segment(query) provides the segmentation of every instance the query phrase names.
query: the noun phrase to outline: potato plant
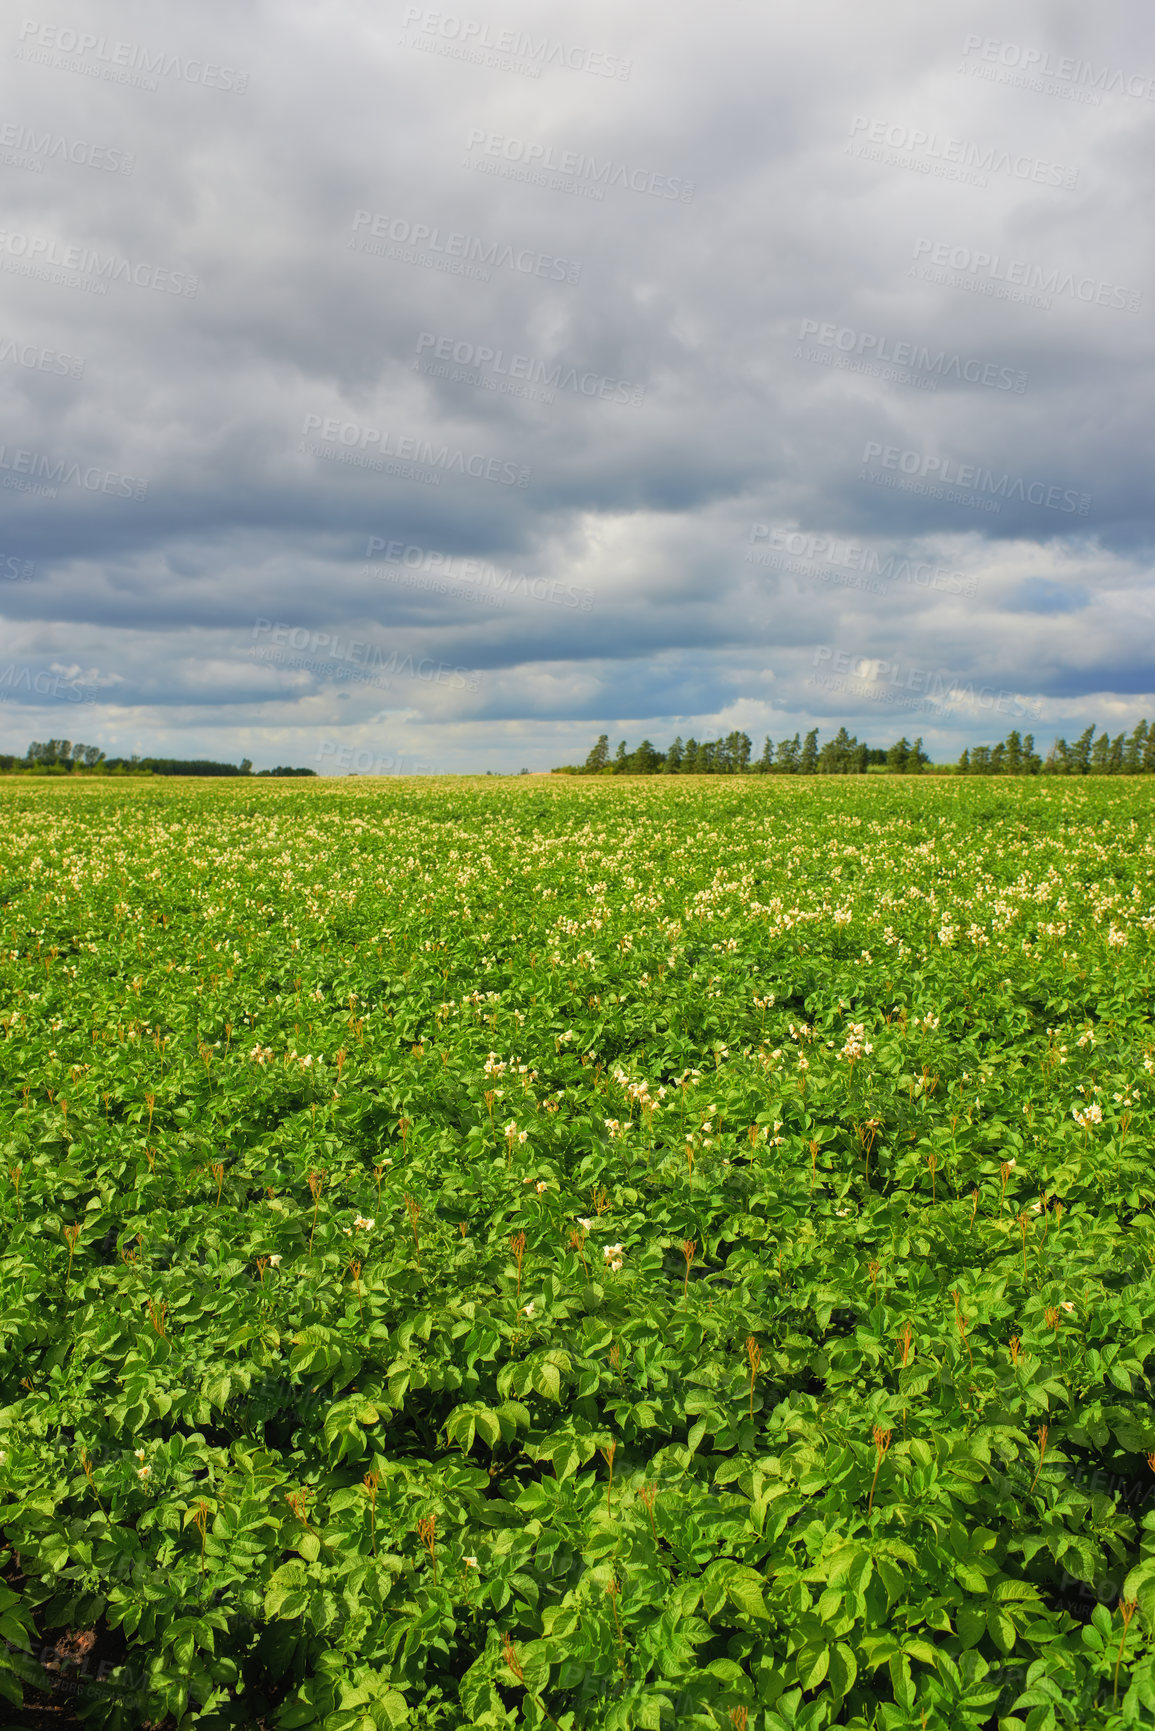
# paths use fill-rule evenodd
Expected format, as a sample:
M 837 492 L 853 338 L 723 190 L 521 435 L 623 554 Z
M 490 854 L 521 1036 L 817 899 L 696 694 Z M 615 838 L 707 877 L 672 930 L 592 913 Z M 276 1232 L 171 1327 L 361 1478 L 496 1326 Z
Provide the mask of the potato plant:
M 1155 1238 L 1152 1136 L 1155 829 L 1142 783 L 720 779 L 716 781 L 421 782 L 147 787 L 94 782 L 4 783 L 0 907 L 0 1695 L 13 1706 L 68 1687 L 72 1720 L 120 1731 L 142 1725 L 377 1731 L 399 1726 L 752 1731 L 1111 1731 L 1155 1716 Z

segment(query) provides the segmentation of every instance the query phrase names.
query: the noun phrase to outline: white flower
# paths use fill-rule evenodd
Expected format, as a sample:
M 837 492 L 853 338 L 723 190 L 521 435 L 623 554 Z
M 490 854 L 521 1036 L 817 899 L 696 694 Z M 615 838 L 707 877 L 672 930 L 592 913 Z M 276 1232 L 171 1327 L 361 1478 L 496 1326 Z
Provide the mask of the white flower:
M 1069 1301 L 1061 1301 L 1060 1308 L 1068 1312 L 1073 1312 L 1076 1308 L 1073 1302 Z
M 463 1558 L 464 1565 L 468 1568 L 477 1569 L 479 1566 L 477 1556 L 467 1556 Z
M 583 1217 L 578 1217 L 578 1223 L 587 1233 L 594 1224 L 593 1218 Z
M 548 1188 L 548 1183 L 545 1181 L 538 1181 L 535 1187 L 536 1191 L 539 1195 L 545 1192 Z
M 149 1466 L 146 1465 L 138 1469 L 137 1476 L 142 1479 L 147 1478 L 150 1474 L 151 1470 Z
M 143 1448 L 139 1448 L 134 1451 L 137 1459 L 143 1462 L 145 1458 L 145 1451 Z
M 372 1230 L 376 1221 L 372 1218 L 356 1215 L 354 1225 L 356 1229 Z
M 528 1317 L 533 1317 L 535 1306 L 535 1301 L 529 1301 L 524 1308 L 525 1314 Z
M 271 1254 L 268 1259 L 270 1264 L 275 1267 L 281 1263 L 283 1255 L 279 1254 Z

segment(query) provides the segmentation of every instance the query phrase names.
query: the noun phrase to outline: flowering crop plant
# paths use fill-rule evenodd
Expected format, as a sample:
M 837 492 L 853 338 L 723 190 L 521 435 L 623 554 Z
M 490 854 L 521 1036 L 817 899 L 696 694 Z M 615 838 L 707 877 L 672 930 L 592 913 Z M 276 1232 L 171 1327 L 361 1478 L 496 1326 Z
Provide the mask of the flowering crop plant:
M 1141 781 L 653 779 L 156 785 L 72 780 L 0 783 L 0 1637 L 0 1723 L 50 1700 L 62 1725 L 341 1731 L 402 1727 L 798 1731 L 1111 1731 L 1155 1718 L 1155 1024 L 1155 820 Z

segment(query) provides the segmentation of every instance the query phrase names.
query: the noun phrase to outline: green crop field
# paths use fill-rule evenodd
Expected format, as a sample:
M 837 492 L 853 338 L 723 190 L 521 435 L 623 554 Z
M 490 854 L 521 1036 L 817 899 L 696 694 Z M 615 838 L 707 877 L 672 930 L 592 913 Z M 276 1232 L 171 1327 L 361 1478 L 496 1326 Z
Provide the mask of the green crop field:
M 1155 1247 L 1153 1150 L 1155 826 L 1143 781 L 716 778 L 708 781 L 446 780 L 247 785 L 8 781 L 0 785 L 0 1111 L 0 1723 L 225 1728 L 533 1727 L 747 1731 L 1042 1731 L 1150 1724 L 1155 1711 Z

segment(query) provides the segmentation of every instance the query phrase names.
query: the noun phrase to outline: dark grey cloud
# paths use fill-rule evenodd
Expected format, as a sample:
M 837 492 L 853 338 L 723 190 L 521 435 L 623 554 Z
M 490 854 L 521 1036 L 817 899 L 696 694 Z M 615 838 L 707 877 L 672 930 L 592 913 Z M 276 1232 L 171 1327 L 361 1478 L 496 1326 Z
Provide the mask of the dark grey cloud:
M 1 39 L 0 574 L 34 568 L 34 579 L 1 581 L 0 745 L 11 750 L 65 726 L 107 746 L 343 766 L 358 752 L 441 768 L 543 767 L 582 755 L 597 731 L 637 739 L 846 725 L 875 742 L 919 732 L 943 756 L 1027 719 L 1041 738 L 1154 712 L 1150 405 L 1155 27 L 1134 0 L 1101 17 L 1070 5 L 893 7 L 886 22 L 845 2 L 720 14 L 676 2 L 659 19 L 596 3 L 543 14 L 527 0 L 472 0 L 458 11 L 259 0 L 161 16 L 133 0 L 90 8 L 69 0 L 10 20 Z

